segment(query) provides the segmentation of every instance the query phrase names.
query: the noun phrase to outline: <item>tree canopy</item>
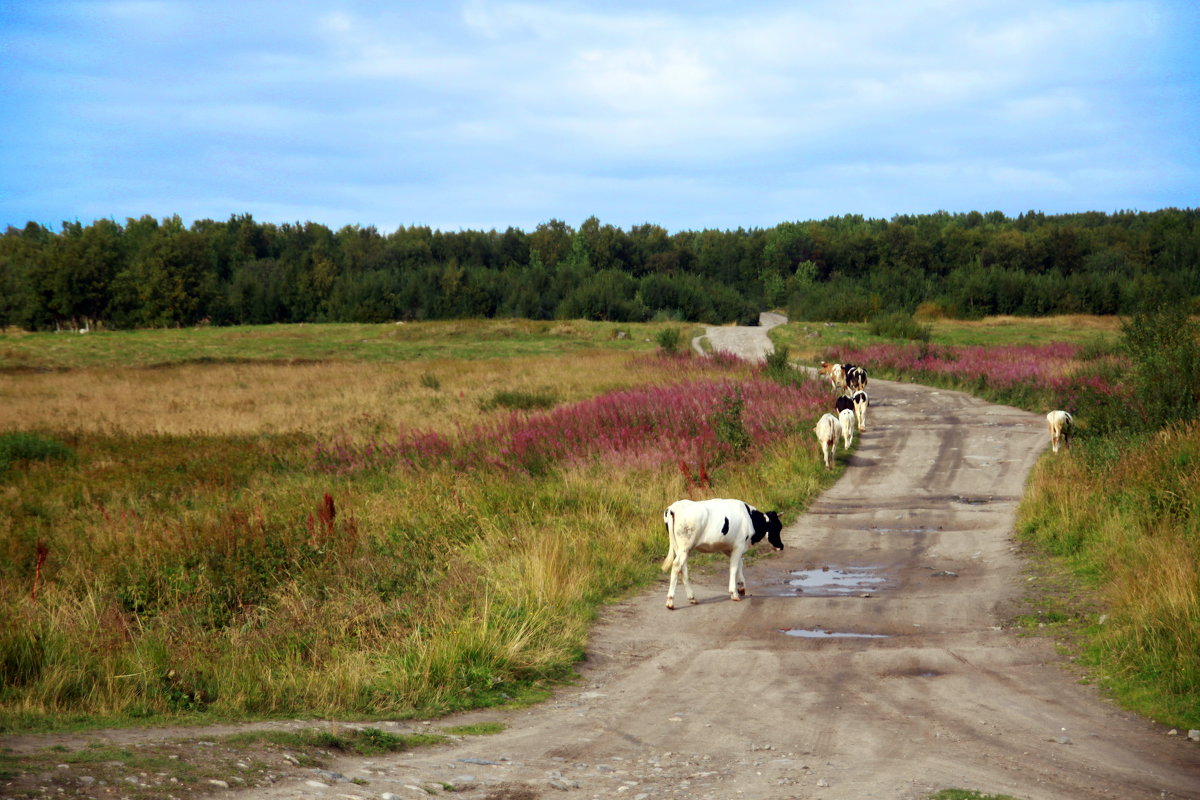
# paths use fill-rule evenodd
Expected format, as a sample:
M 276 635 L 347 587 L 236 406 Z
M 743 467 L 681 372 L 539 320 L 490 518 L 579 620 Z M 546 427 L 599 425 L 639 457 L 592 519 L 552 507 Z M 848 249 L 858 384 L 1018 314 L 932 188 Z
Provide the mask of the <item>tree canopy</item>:
M 1191 310 L 1200 292 L 1200 209 L 1166 209 L 1152 212 L 1089 213 L 1049 216 L 1033 211 L 1012 219 L 999 212 L 897 216 L 887 220 L 848 215 L 817 221 L 785 221 L 772 228 L 670 232 L 650 222 L 624 230 L 589 217 L 577 229 L 555 218 L 533 230 L 443 231 L 415 225 L 383 234 L 374 227 L 347 226 L 335 231 L 319 223 L 263 224 L 245 214 L 184 225 L 179 217 L 64 222 L 58 232 L 33 222 L 0 235 L 0 325 L 31 329 L 249 324 L 336 321 L 372 322 L 465 317 L 587 318 L 623 321 L 670 319 L 712 323 L 752 322 L 761 308 L 784 308 L 796 319 L 860 321 L 885 313 L 924 311 L 954 317 L 1075 313 L 1131 314 L 1147 296 L 1170 296 Z

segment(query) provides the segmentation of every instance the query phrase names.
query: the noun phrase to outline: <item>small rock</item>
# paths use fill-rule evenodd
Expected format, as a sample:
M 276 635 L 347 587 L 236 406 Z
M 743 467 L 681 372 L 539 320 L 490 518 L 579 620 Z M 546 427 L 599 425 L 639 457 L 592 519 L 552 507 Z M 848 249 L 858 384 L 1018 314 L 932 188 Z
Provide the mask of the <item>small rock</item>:
M 305 785 L 314 788 L 329 788 L 328 785 L 320 781 L 310 779 L 310 780 L 305 781 Z
M 1187 740 L 1200 742 L 1200 730 L 1196 729 L 1191 729 L 1188 733 Z
M 466 758 L 462 758 L 458 759 L 459 762 L 468 764 L 479 765 L 499 765 L 499 762 L 489 760 L 480 758 L 470 757 Z
M 209 779 L 206 784 L 213 786 L 217 788 L 228 789 L 229 785 L 227 781 L 216 779 Z
M 945 570 L 941 570 L 936 572 L 932 573 L 932 577 L 941 577 L 956 578 L 958 577 L 957 573 L 950 571 Z
M 1063 735 L 1056 738 L 1056 742 L 1060 744 L 1067 745 L 1073 744 L 1072 740 L 1067 736 Z
M 824 788 L 829 788 L 829 783 L 826 779 L 822 778 L 816 782 L 817 787 Z
M 339 773 L 325 769 L 315 768 L 312 772 L 335 782 L 349 782 L 349 779 L 345 776 Z

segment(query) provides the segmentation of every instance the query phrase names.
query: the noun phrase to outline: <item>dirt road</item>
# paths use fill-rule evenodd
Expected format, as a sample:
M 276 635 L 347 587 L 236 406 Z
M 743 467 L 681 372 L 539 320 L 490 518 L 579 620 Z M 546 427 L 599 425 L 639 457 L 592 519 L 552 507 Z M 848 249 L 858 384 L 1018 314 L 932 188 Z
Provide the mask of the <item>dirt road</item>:
M 746 568 L 751 596 L 738 604 L 727 600 L 721 571 L 692 573 L 700 604 L 667 611 L 664 585 L 606 610 L 593 635 L 579 683 L 532 710 L 471 712 L 455 722 L 501 721 L 505 732 L 394 756 L 342 759 L 331 766 L 341 777 L 310 775 L 228 794 L 241 798 L 416 798 L 437 787 L 454 786 L 451 797 L 498 800 L 545 798 L 886 798 L 923 798 L 936 789 L 956 787 L 1037 800 L 1200 798 L 1200 746 L 1111 706 L 1064 668 L 1051 640 L 1022 637 L 1004 625 L 1028 581 L 1012 541 L 1013 516 L 1028 471 L 1047 443 L 1040 416 L 950 392 L 872 379 L 868 425 L 839 482 L 784 532 L 785 552 L 762 557 Z M 763 335 L 762 328 L 735 331 L 735 337 Z

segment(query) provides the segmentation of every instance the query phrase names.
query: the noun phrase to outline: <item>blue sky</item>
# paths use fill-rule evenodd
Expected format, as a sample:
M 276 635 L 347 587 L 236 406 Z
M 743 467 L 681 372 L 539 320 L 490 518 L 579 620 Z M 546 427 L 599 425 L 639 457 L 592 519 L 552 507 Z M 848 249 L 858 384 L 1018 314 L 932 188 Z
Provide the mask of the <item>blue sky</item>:
M 34 220 L 57 230 L 64 220 L 180 215 L 185 222 L 248 213 L 260 221 L 376 226 L 427 225 L 444 230 L 523 228 L 556 218 L 576 227 L 590 215 L 622 228 L 653 222 L 670 230 L 750 228 L 851 213 L 884 218 L 909 212 L 1147 210 L 1200 206 L 1200 12 L 1192 0 L 968 0 L 753 2 L 624 0 L 411 2 L 163 0 L 0 0 L 0 229 Z

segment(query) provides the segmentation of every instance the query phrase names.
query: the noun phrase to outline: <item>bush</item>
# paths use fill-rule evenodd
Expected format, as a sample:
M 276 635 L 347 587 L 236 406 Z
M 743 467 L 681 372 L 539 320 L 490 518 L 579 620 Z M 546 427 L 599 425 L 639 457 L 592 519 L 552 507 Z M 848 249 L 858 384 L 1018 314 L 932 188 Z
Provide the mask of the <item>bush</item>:
M 681 343 L 682 337 L 680 330 L 676 328 L 665 328 L 656 334 L 656 341 L 660 348 L 667 353 L 672 354 L 676 353 Z
M 1131 380 L 1135 405 L 1140 410 L 1139 420 L 1143 429 L 1156 430 L 1175 422 L 1190 421 L 1198 416 L 1200 400 L 1200 329 L 1188 315 L 1188 310 L 1180 304 L 1163 301 L 1148 306 L 1122 325 L 1122 347 L 1133 360 L 1134 372 Z
M 792 368 L 790 364 L 790 351 L 787 345 L 776 345 L 774 350 L 765 358 L 764 371 L 769 379 L 783 386 L 797 386 L 807 378 L 803 373 Z
M 732 394 L 728 394 L 721 398 L 718 409 L 709 417 L 709 422 L 718 443 L 726 447 L 735 455 L 745 450 L 751 445 L 752 441 L 743 421 L 744 402 L 740 387 Z
M 904 339 L 922 342 L 928 342 L 931 336 L 932 326 L 919 324 L 912 315 L 902 312 L 894 312 L 877 315 L 870 320 L 869 331 L 872 335 L 883 336 L 895 339 Z

